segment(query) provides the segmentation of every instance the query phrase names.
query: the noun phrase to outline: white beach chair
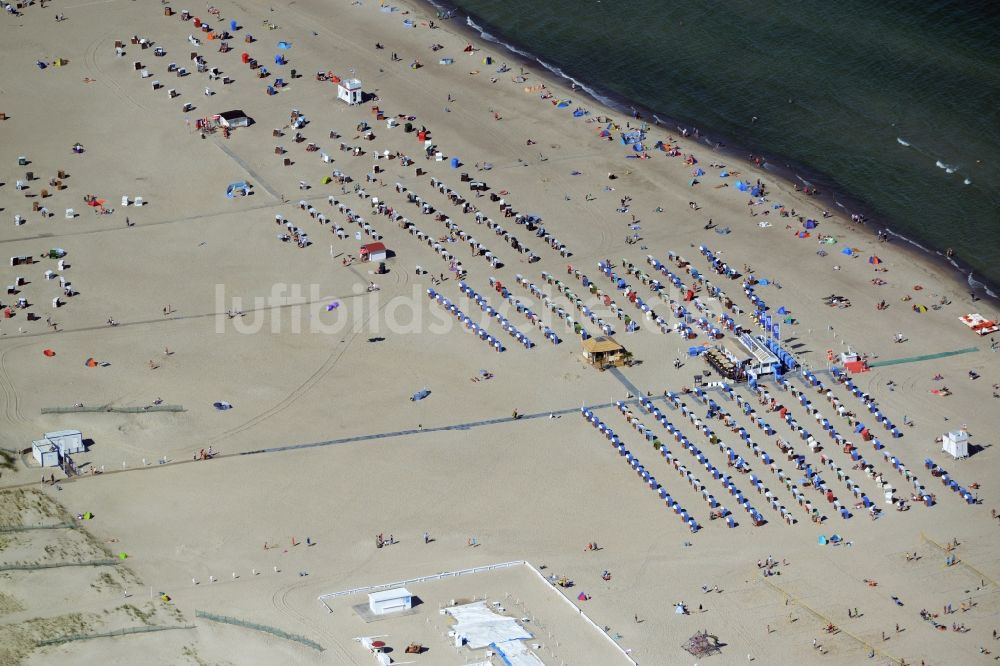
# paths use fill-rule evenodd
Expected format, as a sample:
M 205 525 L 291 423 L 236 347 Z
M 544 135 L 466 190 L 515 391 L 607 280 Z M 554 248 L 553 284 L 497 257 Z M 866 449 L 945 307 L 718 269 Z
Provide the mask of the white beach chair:
M 65 218 L 67 219 L 71 219 L 75 218 L 76 215 L 75 210 L 71 208 L 67 208 L 65 211 Z
M 121 204 L 122 207 L 127 207 L 129 204 L 129 200 L 127 195 L 123 195 L 122 197 Z
M 144 201 L 143 197 L 139 196 L 136 196 L 134 200 L 134 205 L 138 207 L 140 207 L 144 206 Z

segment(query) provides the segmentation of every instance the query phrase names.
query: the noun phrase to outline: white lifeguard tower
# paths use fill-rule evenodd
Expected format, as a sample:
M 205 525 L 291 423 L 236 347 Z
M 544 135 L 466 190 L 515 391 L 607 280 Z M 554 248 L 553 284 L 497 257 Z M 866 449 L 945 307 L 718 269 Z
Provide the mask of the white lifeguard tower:
M 359 79 L 352 78 L 343 80 L 338 83 L 338 99 L 344 101 L 350 105 L 360 104 L 362 101 L 362 85 Z
M 942 451 L 949 454 L 956 459 L 968 457 L 968 433 L 964 430 L 948 432 L 942 439 Z

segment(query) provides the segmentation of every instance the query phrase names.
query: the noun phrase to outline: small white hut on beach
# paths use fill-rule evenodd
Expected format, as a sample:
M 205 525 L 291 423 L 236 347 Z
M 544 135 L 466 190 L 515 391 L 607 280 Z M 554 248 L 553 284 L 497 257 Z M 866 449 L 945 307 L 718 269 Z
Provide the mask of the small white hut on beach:
M 369 608 L 372 613 L 376 615 L 381 615 L 410 609 L 412 606 L 412 599 L 413 595 L 404 587 L 375 592 L 369 594 Z
M 42 467 L 58 467 L 66 456 L 75 453 L 86 451 L 81 431 L 77 430 L 65 430 L 45 433 L 41 439 L 32 442 L 32 450 L 33 456 Z
M 352 78 L 343 80 L 338 83 L 338 99 L 342 100 L 350 105 L 360 104 L 362 101 L 362 85 L 359 79 Z
M 949 454 L 956 459 L 968 457 L 968 433 L 964 430 L 948 432 L 942 439 L 942 451 Z

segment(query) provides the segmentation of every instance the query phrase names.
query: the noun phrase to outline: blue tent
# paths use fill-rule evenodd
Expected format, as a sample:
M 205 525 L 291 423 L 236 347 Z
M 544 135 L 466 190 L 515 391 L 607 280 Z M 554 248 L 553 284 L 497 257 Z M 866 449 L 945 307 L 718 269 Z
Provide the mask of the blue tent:
M 291 44 L 285 41 L 280 41 L 278 42 L 277 43 L 277 48 L 284 50 L 291 48 Z
M 777 311 L 777 314 L 781 314 L 782 315 L 788 314 L 788 312 L 785 306 L 781 306 Z
M 845 255 L 852 256 L 854 254 L 852 249 L 848 247 L 844 247 L 841 252 Z
M 427 397 L 431 393 L 429 389 L 422 389 L 410 397 L 410 401 L 418 401 L 423 399 Z
M 240 181 L 228 185 L 226 193 L 227 198 L 234 198 L 238 193 L 242 196 L 250 195 L 250 185 L 245 181 Z
M 742 181 L 737 181 L 735 185 L 736 189 L 742 192 L 746 192 L 749 188 L 748 184 Z
M 804 223 L 804 227 L 807 229 L 812 229 L 817 227 L 817 223 L 816 221 L 811 219 L 807 219 Z

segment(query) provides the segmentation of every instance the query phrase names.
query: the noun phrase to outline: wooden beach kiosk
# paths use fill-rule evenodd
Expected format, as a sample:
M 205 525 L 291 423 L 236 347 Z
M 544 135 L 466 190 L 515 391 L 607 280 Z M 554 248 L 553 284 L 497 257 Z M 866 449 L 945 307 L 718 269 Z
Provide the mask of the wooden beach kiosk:
M 629 353 L 611 337 L 599 336 L 589 338 L 581 342 L 583 359 L 589 364 L 602 370 L 609 367 L 616 367 L 624 365 L 629 357 Z

